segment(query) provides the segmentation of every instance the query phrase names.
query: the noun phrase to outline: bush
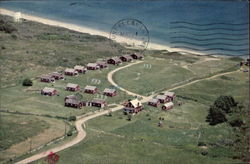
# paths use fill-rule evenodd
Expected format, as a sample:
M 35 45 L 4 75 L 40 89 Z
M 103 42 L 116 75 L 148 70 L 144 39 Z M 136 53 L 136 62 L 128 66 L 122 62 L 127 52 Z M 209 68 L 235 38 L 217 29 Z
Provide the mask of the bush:
M 32 80 L 27 78 L 25 80 L 24 78 L 22 85 L 25 86 L 32 86 L 33 84 Z
M 76 121 L 76 116 L 71 116 L 67 119 L 70 121 Z
M 209 122 L 210 125 L 214 125 L 228 121 L 227 120 L 226 115 L 233 112 L 235 107 L 237 107 L 237 104 L 232 96 L 220 96 L 215 100 L 214 104 L 210 106 L 208 116 L 206 121 Z

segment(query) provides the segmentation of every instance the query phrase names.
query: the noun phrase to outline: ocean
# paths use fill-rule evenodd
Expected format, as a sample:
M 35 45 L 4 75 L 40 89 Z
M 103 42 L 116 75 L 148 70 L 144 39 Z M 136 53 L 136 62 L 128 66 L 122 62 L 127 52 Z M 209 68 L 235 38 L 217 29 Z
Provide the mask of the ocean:
M 208 54 L 219 55 L 231 55 L 243 56 L 249 54 L 249 3 L 246 1 L 233 1 L 197 0 L 194 1 L 190 0 L 84 0 L 80 1 L 72 0 L 28 0 L 26 1 L 0 1 L 0 7 L 33 15 L 75 24 L 107 32 L 109 33 L 115 23 L 122 19 L 130 18 L 140 20 L 148 29 L 151 42 L 159 44 L 167 45 L 173 48 L 180 48 L 184 50 L 191 50 Z

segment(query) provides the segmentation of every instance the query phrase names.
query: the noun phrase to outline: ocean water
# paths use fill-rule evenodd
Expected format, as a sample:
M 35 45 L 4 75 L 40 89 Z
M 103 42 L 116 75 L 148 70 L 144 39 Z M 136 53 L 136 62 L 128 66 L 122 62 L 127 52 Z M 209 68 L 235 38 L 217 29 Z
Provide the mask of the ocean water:
M 196 1 L 188 0 L 84 0 L 80 1 L 72 0 L 51 0 L 29 1 L 0 1 L 0 7 L 29 14 L 66 22 L 72 23 L 107 32 L 111 30 L 113 25 L 121 19 L 130 18 L 140 20 L 147 28 L 149 32 L 151 42 L 162 44 L 177 48 L 182 48 L 188 50 L 192 50 L 209 54 L 220 55 L 234 55 L 241 56 L 249 54 L 249 3 L 246 1 L 222 1 L 208 0 Z

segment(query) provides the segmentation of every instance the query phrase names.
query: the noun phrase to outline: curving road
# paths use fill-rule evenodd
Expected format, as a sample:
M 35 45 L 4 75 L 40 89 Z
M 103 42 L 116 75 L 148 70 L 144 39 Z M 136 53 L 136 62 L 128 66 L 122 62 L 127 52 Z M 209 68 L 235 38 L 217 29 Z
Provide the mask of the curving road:
M 51 152 L 58 152 L 73 146 L 77 144 L 83 140 L 86 136 L 86 133 L 82 127 L 82 126 L 85 122 L 89 120 L 100 116 L 109 113 L 111 110 L 112 112 L 120 110 L 124 107 L 121 105 L 116 106 L 118 107 L 110 108 L 110 109 L 95 113 L 95 114 L 87 116 L 79 116 L 76 121 L 75 124 L 77 132 L 78 132 L 76 137 L 72 140 L 69 142 L 65 144 L 48 150 L 34 155 L 16 163 L 17 164 L 25 164 L 30 163 L 37 160 L 45 157 Z M 108 73 L 107 78 L 109 82 L 113 85 L 118 87 L 121 90 L 125 92 L 129 95 L 141 97 L 142 98 L 141 102 L 144 103 L 148 101 L 156 95 L 158 94 L 156 94 L 146 97 L 129 91 L 123 88 L 119 87 L 118 86 L 113 80 L 113 74 L 118 71 L 127 67 L 144 62 L 142 61 L 136 61 L 138 62 L 128 64 L 128 65 L 121 67 L 118 68 Z M 219 74 L 209 77 L 202 79 L 197 80 L 181 85 L 167 90 L 165 91 L 169 91 L 184 87 L 198 82 L 201 81 L 211 79 L 220 76 L 240 71 L 241 70 L 237 70 L 237 71 L 228 72 Z

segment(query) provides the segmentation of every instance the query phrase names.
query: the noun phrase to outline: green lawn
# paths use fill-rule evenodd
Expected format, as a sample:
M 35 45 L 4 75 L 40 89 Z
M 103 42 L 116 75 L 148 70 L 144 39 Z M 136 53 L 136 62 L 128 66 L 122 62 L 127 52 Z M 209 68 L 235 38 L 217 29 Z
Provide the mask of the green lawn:
M 167 60 L 157 60 L 149 58 L 146 58 L 144 62 L 144 63 L 139 64 L 129 67 L 118 72 L 114 74 L 114 81 L 116 81 L 118 85 L 131 91 L 138 94 L 147 95 L 151 93 L 152 92 L 158 91 L 164 88 L 170 88 L 175 84 L 182 82 L 188 79 L 193 77 L 193 73 Z M 150 69 L 148 65 L 151 65 L 151 69 Z

